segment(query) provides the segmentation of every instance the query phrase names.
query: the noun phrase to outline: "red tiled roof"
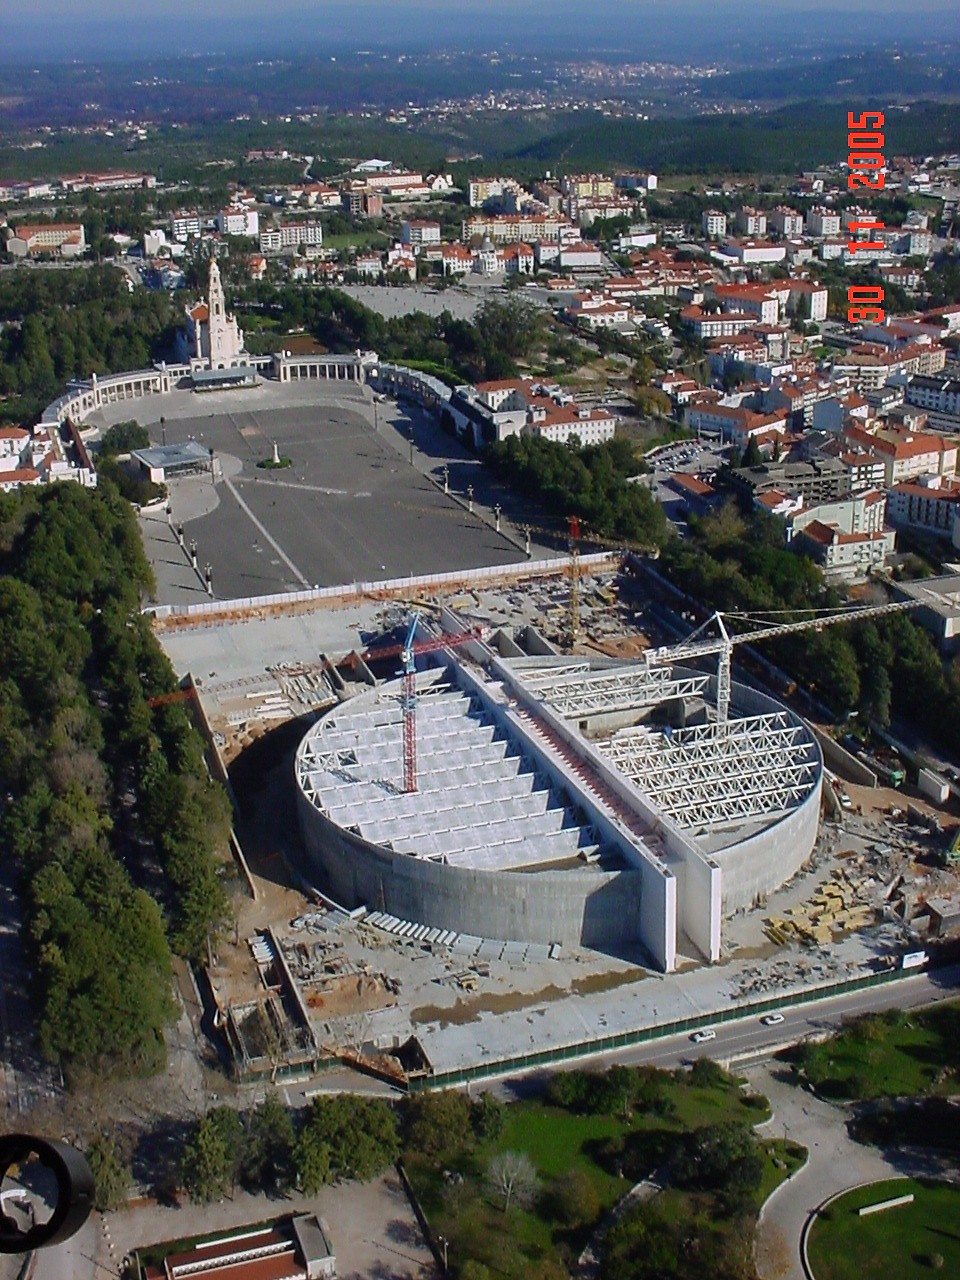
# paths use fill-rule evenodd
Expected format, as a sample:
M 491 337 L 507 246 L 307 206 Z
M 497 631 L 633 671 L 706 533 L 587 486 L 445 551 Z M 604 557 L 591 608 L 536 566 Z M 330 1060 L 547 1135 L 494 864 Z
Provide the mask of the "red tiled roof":
M 713 496 L 716 491 L 710 484 L 702 480 L 697 476 L 675 471 L 670 477 L 671 481 L 677 488 L 686 490 L 695 496 L 702 497 Z
M 11 484 L 27 484 L 37 482 L 40 478 L 40 472 L 32 468 L 18 468 L 10 471 L 0 472 L 0 487 Z

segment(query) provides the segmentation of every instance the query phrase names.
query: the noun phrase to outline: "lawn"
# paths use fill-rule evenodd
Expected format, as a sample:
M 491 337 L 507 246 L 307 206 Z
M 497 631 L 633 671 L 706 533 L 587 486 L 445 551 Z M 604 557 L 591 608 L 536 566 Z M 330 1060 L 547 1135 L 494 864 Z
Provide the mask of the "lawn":
M 459 1266 L 466 1257 L 482 1261 L 494 1274 L 519 1279 L 534 1274 L 540 1261 L 557 1255 L 576 1258 L 597 1225 L 630 1188 L 633 1181 L 660 1166 L 663 1154 L 683 1131 L 735 1121 L 749 1125 L 761 1123 L 770 1115 L 765 1100 L 746 1097 L 735 1078 L 702 1067 L 696 1084 L 689 1073 L 660 1074 L 661 1104 L 646 1111 L 640 1105 L 627 1115 L 620 1111 L 586 1113 L 542 1100 L 517 1102 L 506 1108 L 503 1129 L 496 1140 L 479 1143 L 447 1158 L 444 1169 L 408 1151 L 407 1168 L 433 1229 L 451 1242 L 451 1256 Z M 513 1203 L 506 1213 L 483 1177 L 493 1157 L 504 1151 L 525 1152 L 537 1173 L 538 1193 L 523 1206 Z M 763 1176 L 754 1202 L 758 1205 L 805 1157 L 804 1149 L 780 1142 L 763 1144 Z M 675 1221 L 696 1220 L 706 1231 L 713 1197 L 672 1190 L 660 1197 Z M 578 1223 L 558 1213 L 551 1195 L 560 1179 L 580 1175 L 582 1182 L 581 1208 L 588 1199 L 591 1207 Z M 709 1228 L 723 1234 L 728 1224 Z
M 927 1011 L 907 1014 L 900 1011 L 860 1018 L 844 1027 L 839 1034 L 820 1044 L 803 1047 L 796 1064 L 820 1094 L 827 1097 L 867 1099 L 886 1096 L 913 1096 L 956 1091 L 956 1074 L 960 1064 L 960 1003 L 952 1002 Z
M 815 1280 L 924 1280 L 939 1270 L 946 1278 L 960 1276 L 960 1187 L 901 1179 L 851 1191 L 816 1219 L 809 1238 L 809 1257 Z M 857 1208 L 911 1192 L 916 1197 L 913 1203 L 861 1218 L 856 1213 Z
M 370 248 L 381 249 L 389 246 L 390 238 L 381 231 L 352 231 L 348 233 L 324 234 L 323 245 L 325 249 L 351 249 L 362 250 Z

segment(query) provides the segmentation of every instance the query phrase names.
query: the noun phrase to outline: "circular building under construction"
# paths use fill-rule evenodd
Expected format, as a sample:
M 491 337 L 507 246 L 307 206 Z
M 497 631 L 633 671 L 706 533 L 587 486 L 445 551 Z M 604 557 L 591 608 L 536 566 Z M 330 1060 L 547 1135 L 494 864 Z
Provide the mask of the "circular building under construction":
M 791 879 L 813 849 L 819 818 L 822 760 L 817 742 L 800 718 L 774 699 L 729 681 L 729 666 L 719 676 L 661 661 L 631 662 L 523 652 L 505 631 L 447 648 L 421 623 L 423 669 L 374 687 L 335 708 L 310 728 L 295 757 L 299 812 L 309 869 L 324 892 L 342 903 L 440 937 L 455 935 L 621 951 L 641 945 L 657 968 L 670 971 L 679 953 L 719 959 L 722 919 Z

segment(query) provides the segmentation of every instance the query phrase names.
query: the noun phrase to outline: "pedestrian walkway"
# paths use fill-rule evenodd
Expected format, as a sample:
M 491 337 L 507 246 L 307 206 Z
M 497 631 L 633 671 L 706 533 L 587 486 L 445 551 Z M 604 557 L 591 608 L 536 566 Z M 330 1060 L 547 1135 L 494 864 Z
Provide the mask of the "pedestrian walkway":
M 752 1088 L 768 1097 L 773 1113 L 771 1120 L 757 1129 L 761 1137 L 784 1138 L 804 1145 L 810 1153 L 806 1165 L 773 1193 L 760 1211 L 754 1255 L 760 1280 L 809 1280 L 801 1260 L 801 1239 L 806 1221 L 827 1198 L 869 1182 L 896 1177 L 921 1175 L 930 1171 L 920 1154 L 887 1151 L 855 1142 L 847 1132 L 850 1108 L 825 1102 L 807 1090 L 792 1085 L 783 1078 L 783 1068 L 773 1063 L 746 1072 Z

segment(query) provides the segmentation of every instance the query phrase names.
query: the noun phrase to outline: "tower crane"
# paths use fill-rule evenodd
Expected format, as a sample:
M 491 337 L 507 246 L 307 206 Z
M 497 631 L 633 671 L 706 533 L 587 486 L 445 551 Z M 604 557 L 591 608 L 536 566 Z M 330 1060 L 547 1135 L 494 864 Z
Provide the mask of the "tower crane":
M 675 645 L 648 650 L 643 656 L 647 667 L 674 663 L 717 654 L 717 722 L 727 722 L 731 697 L 731 666 L 734 646 L 775 638 L 811 629 L 817 630 L 840 623 L 858 621 L 913 609 L 920 602 L 912 600 L 872 606 L 859 606 L 851 609 L 826 613 L 807 620 L 762 625 L 753 632 L 731 633 L 726 625 L 728 621 L 746 622 L 756 625 L 759 620 L 747 614 L 723 614 L 718 611 L 712 615 L 685 640 Z M 715 625 L 719 636 L 699 638 L 711 625 Z
M 471 640 L 482 638 L 484 629 L 479 627 L 457 632 L 444 632 L 421 641 L 415 639 L 421 613 L 416 612 L 412 615 L 403 644 L 379 647 L 365 651 L 364 657 L 372 660 L 395 656 L 400 656 L 402 682 L 401 693 L 403 756 L 403 790 L 407 793 L 417 792 L 416 729 L 417 697 L 415 659 L 419 655 L 457 646 Z
M 569 642 L 571 646 L 577 641 L 579 635 L 580 615 L 580 567 L 579 554 L 580 522 L 576 514 L 568 517 L 570 564 L 569 623 Z

